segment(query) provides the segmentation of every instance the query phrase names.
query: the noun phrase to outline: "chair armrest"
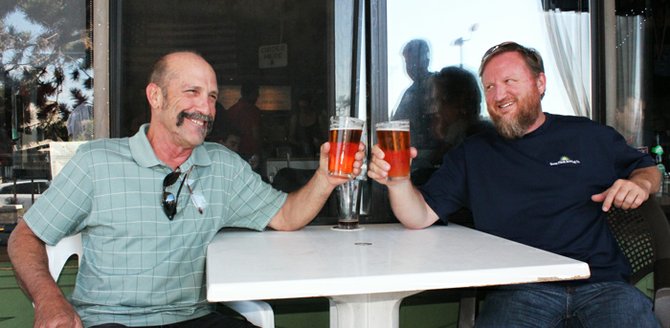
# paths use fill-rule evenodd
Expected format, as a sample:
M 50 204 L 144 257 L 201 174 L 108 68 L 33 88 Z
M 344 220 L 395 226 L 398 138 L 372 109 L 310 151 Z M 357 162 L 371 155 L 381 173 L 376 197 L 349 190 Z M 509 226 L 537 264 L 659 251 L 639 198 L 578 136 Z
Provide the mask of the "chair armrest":
M 273 310 L 268 303 L 261 301 L 232 301 L 230 302 L 223 302 L 222 304 L 234 310 L 244 316 L 248 321 L 257 326 L 263 328 L 273 328 L 275 327 Z
M 661 327 L 670 327 L 670 288 L 664 288 L 656 290 L 654 302 L 654 312 L 661 324 Z
M 670 327 L 670 259 L 666 258 L 661 258 L 656 260 L 654 271 L 654 287 L 655 291 L 654 298 L 654 313 L 661 323 L 661 327 Z
M 666 258 L 658 258 L 654 264 L 654 290 L 656 291 L 654 294 L 654 313 L 661 323 L 661 327 L 670 327 L 670 259 Z M 663 256 L 665 254 L 658 254 Z
M 655 261 L 654 267 L 654 289 L 657 290 L 668 288 L 670 289 L 670 258 L 660 258 Z

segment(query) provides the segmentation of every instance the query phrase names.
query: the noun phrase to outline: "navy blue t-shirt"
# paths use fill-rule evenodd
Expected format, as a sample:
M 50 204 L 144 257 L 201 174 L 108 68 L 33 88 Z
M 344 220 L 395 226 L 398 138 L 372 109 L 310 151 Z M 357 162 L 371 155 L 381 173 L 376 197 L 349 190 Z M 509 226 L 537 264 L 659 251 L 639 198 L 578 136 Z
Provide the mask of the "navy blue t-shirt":
M 606 223 L 606 214 L 601 210 L 602 204 L 593 202 L 590 197 L 609 188 L 616 179 L 628 177 L 634 169 L 655 165 L 652 158 L 627 145 L 623 137 L 612 128 L 598 124 L 586 118 L 546 114 L 546 122 L 535 131 L 515 140 L 504 139 L 493 130 L 470 137 L 460 146 L 445 155 L 443 164 L 420 190 L 429 205 L 443 221 L 447 222 L 449 215 L 462 207 L 467 207 L 472 211 L 476 228 L 485 232 L 582 261 L 587 262 L 591 270 L 590 282 L 627 280 L 630 273 L 630 266 L 621 253 Z

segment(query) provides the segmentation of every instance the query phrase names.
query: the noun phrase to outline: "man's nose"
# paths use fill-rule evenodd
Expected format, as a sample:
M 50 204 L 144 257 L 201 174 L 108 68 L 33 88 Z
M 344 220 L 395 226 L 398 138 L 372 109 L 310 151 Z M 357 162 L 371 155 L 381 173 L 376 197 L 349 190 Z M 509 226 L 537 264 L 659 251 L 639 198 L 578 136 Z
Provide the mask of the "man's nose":
M 493 88 L 493 96 L 496 101 L 504 99 L 507 95 L 507 88 L 503 85 L 498 85 Z
M 207 95 L 202 95 L 204 96 L 199 96 L 195 101 L 196 108 L 203 114 L 212 115 L 215 110 L 216 110 L 215 105 L 216 100 L 212 99 L 213 98 Z

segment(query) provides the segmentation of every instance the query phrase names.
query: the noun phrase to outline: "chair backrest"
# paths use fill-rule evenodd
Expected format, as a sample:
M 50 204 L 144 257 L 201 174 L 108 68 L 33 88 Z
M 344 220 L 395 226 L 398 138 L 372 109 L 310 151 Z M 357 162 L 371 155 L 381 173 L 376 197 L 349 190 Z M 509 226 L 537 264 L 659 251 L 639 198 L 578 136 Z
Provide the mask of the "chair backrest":
M 46 250 L 48 258 L 49 270 L 54 280 L 57 281 L 68 259 L 73 255 L 76 255 L 80 264 L 83 253 L 80 233 L 74 235 L 65 237 L 57 244 L 53 246 L 46 245 Z M 51 170 L 52 178 L 54 178 L 74 154 L 79 146 L 85 142 L 51 142 L 49 150 L 50 154 Z
M 643 205 L 634 210 L 611 209 L 608 215 L 608 223 L 619 246 L 631 264 L 632 272 L 630 282 L 634 284 L 650 273 L 654 272 L 654 291 L 653 296 L 654 312 L 663 327 L 670 327 L 670 226 L 666 217 L 655 196 L 651 196 Z
M 655 259 L 654 272 L 658 273 L 660 269 L 664 269 L 663 272 L 670 272 L 670 224 L 656 197 L 652 197 L 653 199 L 648 200 L 645 205 L 639 208 L 640 213 L 646 220 L 648 225 L 652 232 L 654 244 Z M 670 274 L 656 274 L 654 280 L 656 286 L 670 286 Z
M 83 253 L 81 238 L 81 234 L 76 234 L 74 235 L 65 237 L 57 244 L 53 246 L 46 245 L 46 250 L 48 258 L 49 270 L 51 275 L 56 282 L 68 259 L 73 255 L 77 255 L 80 264 Z
M 650 273 L 654 272 L 658 262 L 670 261 L 670 230 L 667 219 L 657 200 L 652 195 L 642 206 L 634 210 L 624 210 L 617 208 L 612 208 L 608 213 L 608 224 L 620 248 L 629 261 L 632 268 L 631 283 L 636 283 Z
M 632 273 L 630 280 L 633 285 L 645 276 L 653 271 L 656 255 L 654 245 L 654 238 L 649 225 L 641 210 L 624 210 L 619 208 L 613 207 L 608 213 L 607 221 L 617 243 L 619 247 L 631 265 Z

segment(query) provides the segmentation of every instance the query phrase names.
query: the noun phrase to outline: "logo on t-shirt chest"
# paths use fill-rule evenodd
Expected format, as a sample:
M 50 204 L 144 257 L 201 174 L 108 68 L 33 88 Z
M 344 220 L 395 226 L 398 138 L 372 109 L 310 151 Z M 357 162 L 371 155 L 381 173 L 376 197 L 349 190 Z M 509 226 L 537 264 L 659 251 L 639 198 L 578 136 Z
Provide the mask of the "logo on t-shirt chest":
M 582 163 L 578 160 L 572 159 L 567 156 L 561 156 L 559 160 L 555 162 L 551 162 L 550 160 L 549 165 L 552 166 L 559 166 L 568 165 L 572 166 L 579 165 Z

